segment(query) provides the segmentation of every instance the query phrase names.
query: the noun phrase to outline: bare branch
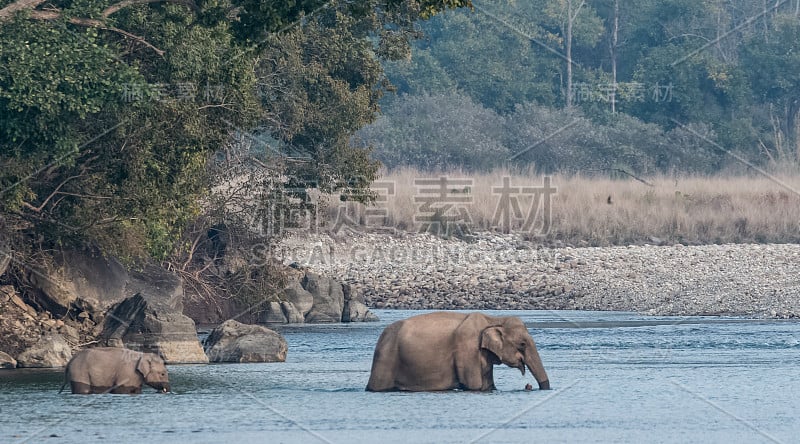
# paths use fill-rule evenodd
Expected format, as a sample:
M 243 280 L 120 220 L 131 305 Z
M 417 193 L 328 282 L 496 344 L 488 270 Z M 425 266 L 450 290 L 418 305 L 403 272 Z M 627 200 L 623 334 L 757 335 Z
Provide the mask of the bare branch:
M 39 20 L 54 20 L 62 17 L 62 12 L 58 10 L 35 10 L 36 7 L 42 4 L 46 0 L 20 0 L 0 9 L 0 22 L 6 21 L 13 16 L 16 12 L 26 10 L 31 10 L 31 18 Z M 109 26 L 99 20 L 73 17 L 68 19 L 69 23 L 86 27 L 93 27 L 117 33 L 125 36 L 140 43 L 156 52 L 159 56 L 163 56 L 165 52 L 157 48 L 145 40 L 143 37 L 137 36 L 121 29 Z M 125 6 L 138 2 L 140 3 L 145 0 L 126 0 L 121 3 L 128 3 L 108 12 L 108 11 L 118 5 L 113 6 L 103 12 L 113 13 Z M 177 3 L 186 4 L 189 0 L 173 0 Z
M 196 109 L 199 110 L 197 111 L 209 108 L 222 108 L 227 109 L 233 111 L 232 104 L 223 103 L 221 104 L 211 104 L 202 106 Z
M 163 2 L 183 5 L 191 9 L 196 12 L 199 11 L 199 7 L 195 4 L 193 0 L 125 0 L 110 6 L 101 13 L 102 18 L 106 18 L 124 8 L 134 5 L 140 4 L 159 3 Z M 0 22 L 4 21 L 12 17 L 16 12 L 26 10 L 34 10 L 47 0 L 18 0 L 0 9 Z M 56 17 L 48 18 L 40 18 L 46 20 L 55 18 L 60 15 L 60 11 L 45 11 L 56 15 Z M 89 19 L 78 19 L 84 21 Z M 39 12 L 46 12 L 44 11 L 36 11 Z
M 109 26 L 99 20 L 82 18 L 69 18 L 68 22 L 80 26 L 91 27 L 111 31 L 125 36 L 134 40 L 148 47 L 154 51 L 160 56 L 164 55 L 165 51 L 159 49 L 148 42 L 142 37 L 130 33 L 121 29 Z M 59 11 L 44 11 L 36 10 L 31 12 L 31 18 L 42 20 L 54 20 L 60 18 L 63 14 Z
M 17 1 L 8 5 L 0 10 L 0 21 L 4 21 L 13 16 L 16 12 L 24 10 L 31 10 L 35 8 L 45 2 L 47 0 L 17 0 Z
M 57 194 L 66 196 L 82 198 L 83 199 L 108 200 L 115 198 L 111 196 L 90 195 L 74 193 L 62 192 L 57 192 Z M 126 200 L 131 200 L 130 198 Z
M 22 205 L 27 208 L 37 213 L 40 213 L 51 199 L 58 194 L 61 188 L 68 182 L 74 179 L 81 177 L 81 175 L 77 175 L 75 176 L 71 176 L 67 178 L 59 184 L 43 202 L 37 207 L 35 207 L 27 202 L 23 202 Z
M 195 239 L 192 244 L 188 253 L 188 256 L 186 260 L 180 268 L 180 271 L 185 271 L 192 261 L 193 257 L 198 245 L 202 239 L 205 234 L 201 231 Z

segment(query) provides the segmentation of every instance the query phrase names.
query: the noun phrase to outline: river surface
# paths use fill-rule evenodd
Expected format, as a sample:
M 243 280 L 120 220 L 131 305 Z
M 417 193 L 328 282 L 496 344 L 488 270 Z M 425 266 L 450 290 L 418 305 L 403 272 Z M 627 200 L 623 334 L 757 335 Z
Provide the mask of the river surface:
M 591 442 L 798 442 L 800 438 L 800 322 L 687 317 L 645 317 L 627 313 L 550 311 L 488 312 L 519 315 L 531 329 L 552 384 L 553 391 L 523 391 L 526 383 L 536 384 L 530 375 L 501 365 L 495 368 L 496 391 L 489 393 L 365 393 L 373 348 L 383 328 L 390 322 L 422 312 L 375 310 L 382 319 L 379 323 L 319 326 L 295 326 L 281 329 L 290 346 L 286 363 L 266 364 L 181 365 L 169 367 L 174 394 L 160 395 L 147 386 L 142 396 L 112 395 L 81 396 L 57 393 L 63 378 L 61 371 L 0 370 L 0 442 L 86 443 L 195 443 L 330 442 L 334 443 Z

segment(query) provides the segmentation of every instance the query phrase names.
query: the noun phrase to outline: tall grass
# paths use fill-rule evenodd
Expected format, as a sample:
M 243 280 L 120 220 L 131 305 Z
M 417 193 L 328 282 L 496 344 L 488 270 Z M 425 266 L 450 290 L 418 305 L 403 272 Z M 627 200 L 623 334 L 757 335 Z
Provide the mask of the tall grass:
M 523 230 L 524 218 L 512 219 L 509 229 L 515 232 L 521 232 L 531 239 L 549 243 L 560 241 L 575 245 L 590 245 L 594 246 L 649 243 L 675 243 L 696 244 L 719 243 L 775 243 L 800 242 L 800 191 L 800 175 L 783 175 L 776 177 L 754 176 L 657 177 L 644 179 L 648 185 L 633 178 L 616 179 L 567 175 L 551 175 L 551 185 L 556 188 L 549 216 L 544 213 L 541 201 L 532 230 Z M 394 193 L 385 196 L 385 202 L 378 203 L 372 210 L 385 213 L 379 224 L 407 231 L 419 230 L 420 226 L 415 217 L 421 215 L 420 186 L 415 185 L 415 179 L 446 177 L 450 179 L 465 178 L 473 181 L 469 187 L 454 187 L 448 191 L 449 196 L 469 196 L 469 203 L 455 205 L 447 214 L 457 214 L 459 208 L 465 208 L 469 215 L 472 230 L 504 231 L 504 226 L 496 216 L 502 195 L 493 192 L 493 188 L 502 186 L 504 177 L 508 177 L 512 186 L 542 186 L 544 178 L 538 175 L 499 170 L 488 173 L 468 173 L 461 171 L 429 173 L 411 169 L 402 169 L 384 174 L 379 181 L 394 185 Z M 528 196 L 519 196 L 519 209 L 527 215 L 533 200 Z M 375 217 L 361 219 L 374 228 Z M 544 217 L 549 217 L 549 230 L 543 230 Z

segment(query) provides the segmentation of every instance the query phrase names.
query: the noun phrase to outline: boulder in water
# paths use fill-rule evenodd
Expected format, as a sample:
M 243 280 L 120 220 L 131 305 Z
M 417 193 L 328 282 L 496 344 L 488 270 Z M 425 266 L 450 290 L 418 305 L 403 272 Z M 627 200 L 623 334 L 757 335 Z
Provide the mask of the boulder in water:
M 243 324 L 233 320 L 228 320 L 212 330 L 205 342 L 205 350 L 211 362 L 232 362 L 245 363 L 268 362 L 281 362 L 285 361 L 288 346 L 284 338 L 278 333 L 263 326 Z

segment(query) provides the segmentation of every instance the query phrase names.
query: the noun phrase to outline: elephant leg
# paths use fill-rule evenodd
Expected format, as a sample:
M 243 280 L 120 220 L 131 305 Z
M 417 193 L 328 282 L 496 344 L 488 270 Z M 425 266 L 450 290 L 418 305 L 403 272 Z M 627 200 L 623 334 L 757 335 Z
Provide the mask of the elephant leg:
M 394 364 L 384 359 L 376 359 L 373 365 L 368 383 L 366 389 L 368 391 L 380 392 L 383 391 L 391 391 L 396 389 L 395 385 L 394 370 Z
M 471 362 L 461 363 L 457 363 L 456 369 L 461 389 L 465 390 L 480 391 L 490 391 L 495 389 L 493 378 L 493 365 L 484 363 L 480 365 L 471 365 Z
M 131 386 L 117 386 L 112 389 L 109 393 L 118 394 L 141 394 L 142 390 L 141 387 Z
M 370 376 L 366 390 L 376 392 L 397 390 L 395 376 L 398 357 L 397 356 L 398 351 L 395 338 L 398 326 L 394 325 L 387 328 L 380 337 L 375 349 Z
M 74 381 L 70 381 L 71 392 L 74 394 L 88 394 L 92 393 L 92 387 L 88 384 Z
M 484 387 L 483 381 L 479 372 L 472 370 L 467 370 L 459 373 L 459 380 L 460 388 L 465 390 L 469 390 L 476 391 L 485 390 Z

